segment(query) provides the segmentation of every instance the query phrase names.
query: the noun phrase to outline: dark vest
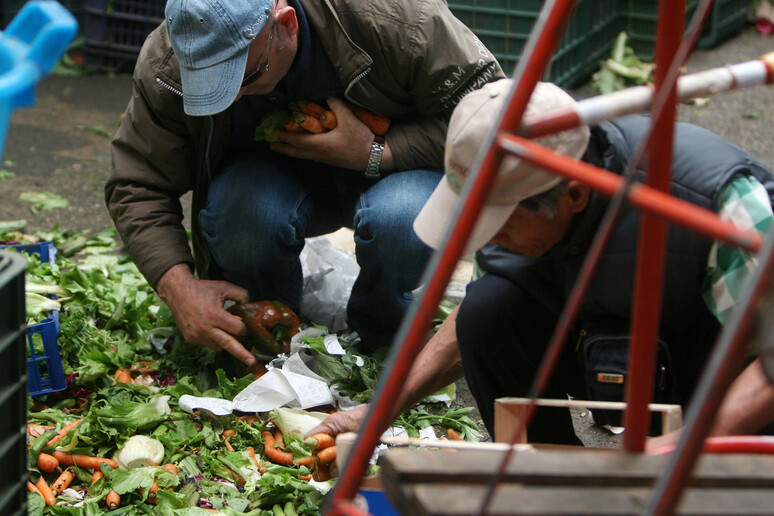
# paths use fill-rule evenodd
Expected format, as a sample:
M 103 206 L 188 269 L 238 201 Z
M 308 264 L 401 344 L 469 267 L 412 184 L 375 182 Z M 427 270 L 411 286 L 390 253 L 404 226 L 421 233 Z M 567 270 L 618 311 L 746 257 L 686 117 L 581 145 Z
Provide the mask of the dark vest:
M 660 334 L 677 354 L 676 362 L 690 361 L 695 368 L 704 360 L 721 326 L 705 305 L 700 294 L 712 241 L 675 224 L 669 224 Z M 559 313 L 571 290 L 609 202 L 608 198 L 593 193 L 587 208 L 575 218 L 567 237 L 542 258 L 529 258 L 511 253 L 498 246 L 487 246 L 477 253 L 477 261 L 486 271 L 510 278 L 544 304 Z M 758 178 L 774 199 L 774 175 L 752 156 L 711 132 L 682 122 L 676 126 L 671 195 L 716 212 L 719 193 L 736 173 L 746 173 Z M 577 325 L 628 324 L 632 308 L 640 214 L 639 209 L 625 208 L 621 213 L 595 273 L 577 319 Z M 630 116 L 603 123 L 592 131 L 592 144 L 600 148 L 605 169 L 622 175 L 640 140 L 644 137 L 651 119 L 643 116 Z M 647 164 L 641 163 L 638 172 L 641 181 Z

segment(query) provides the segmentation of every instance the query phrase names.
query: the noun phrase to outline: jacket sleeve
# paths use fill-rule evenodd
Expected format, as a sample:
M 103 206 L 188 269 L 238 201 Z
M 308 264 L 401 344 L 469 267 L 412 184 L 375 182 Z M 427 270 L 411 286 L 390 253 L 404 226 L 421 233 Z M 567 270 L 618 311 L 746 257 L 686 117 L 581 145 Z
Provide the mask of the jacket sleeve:
M 183 222 L 183 213 L 180 197 L 191 189 L 194 166 L 194 148 L 182 119 L 164 118 L 162 109 L 154 109 L 154 104 L 179 102 L 182 114 L 182 98 L 178 99 L 176 94 L 153 83 L 145 84 L 139 79 L 140 73 L 135 71 L 133 93 L 119 129 L 112 142 L 112 171 L 105 188 L 106 202 L 110 214 L 129 254 L 153 288 L 166 270 L 179 263 L 188 263 L 192 268 L 194 263 Z
M 452 111 L 464 95 L 492 81 L 506 77 L 496 59 L 470 29 L 455 17 L 443 2 L 431 1 L 417 2 L 416 23 L 412 24 L 408 38 L 398 48 L 402 55 L 395 55 L 396 60 L 411 60 L 399 68 L 402 82 L 406 85 L 417 113 L 416 117 L 396 123 L 387 136 L 398 169 L 403 170 L 429 165 L 435 168 L 442 168 L 446 133 Z

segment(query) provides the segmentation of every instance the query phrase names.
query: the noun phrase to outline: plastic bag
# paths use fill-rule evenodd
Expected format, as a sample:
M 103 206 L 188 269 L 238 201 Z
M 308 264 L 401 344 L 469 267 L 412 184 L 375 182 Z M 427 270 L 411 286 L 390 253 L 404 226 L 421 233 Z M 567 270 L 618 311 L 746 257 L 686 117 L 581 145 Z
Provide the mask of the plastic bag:
M 324 325 L 332 332 L 344 331 L 347 327 L 346 306 L 355 280 L 360 270 L 354 254 L 332 247 L 330 240 L 325 236 L 306 239 L 306 244 L 300 256 L 304 280 L 300 314 L 318 324 Z

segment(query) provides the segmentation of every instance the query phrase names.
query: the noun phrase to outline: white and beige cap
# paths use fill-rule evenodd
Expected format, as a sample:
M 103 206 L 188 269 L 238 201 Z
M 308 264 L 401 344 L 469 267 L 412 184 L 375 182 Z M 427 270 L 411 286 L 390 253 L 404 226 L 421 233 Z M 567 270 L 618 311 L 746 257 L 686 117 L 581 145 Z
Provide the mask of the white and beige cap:
M 468 94 L 462 99 L 452 114 L 447 133 L 445 155 L 445 175 L 416 218 L 413 227 L 420 239 L 431 247 L 438 249 L 450 224 L 459 200 L 459 194 L 482 144 L 503 110 L 514 83 L 512 79 L 500 79 Z M 503 160 L 488 200 L 481 212 L 465 250 L 466 255 L 479 249 L 495 236 L 521 201 L 550 189 L 561 182 L 561 177 L 508 154 Z M 572 105 L 576 102 L 569 94 L 554 84 L 541 82 L 536 85 L 524 115 L 525 120 L 535 114 Z M 584 126 L 538 138 L 534 142 L 571 157 L 580 158 L 585 152 L 589 138 L 589 129 Z

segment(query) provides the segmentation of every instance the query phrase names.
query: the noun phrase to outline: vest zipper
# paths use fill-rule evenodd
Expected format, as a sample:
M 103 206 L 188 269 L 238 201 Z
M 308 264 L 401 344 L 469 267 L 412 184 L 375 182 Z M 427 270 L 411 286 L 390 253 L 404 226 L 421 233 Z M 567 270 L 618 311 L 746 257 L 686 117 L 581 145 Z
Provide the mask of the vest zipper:
M 183 93 L 179 90 L 170 85 L 159 78 L 158 77 L 154 80 L 159 84 L 170 91 L 182 97 Z

